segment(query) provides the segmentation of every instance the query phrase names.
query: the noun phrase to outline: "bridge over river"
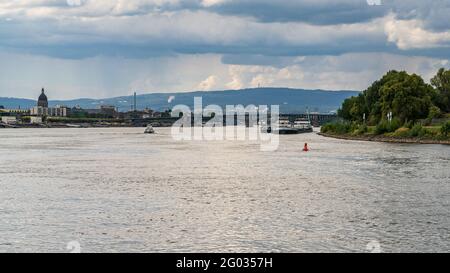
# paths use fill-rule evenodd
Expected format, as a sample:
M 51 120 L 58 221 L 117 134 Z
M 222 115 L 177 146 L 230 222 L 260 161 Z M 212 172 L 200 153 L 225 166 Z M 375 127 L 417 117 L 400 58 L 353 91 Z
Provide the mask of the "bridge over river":
M 286 118 L 294 122 L 297 119 L 308 119 L 308 116 L 311 121 L 312 125 L 317 127 L 336 120 L 338 119 L 338 116 L 334 114 L 324 114 L 315 113 L 311 114 L 282 114 L 281 117 Z M 170 126 L 180 118 L 162 117 L 164 118 L 148 118 L 144 119 L 142 118 L 138 118 L 132 119 L 132 123 L 136 126 L 146 126 L 149 124 L 166 127 Z M 207 117 L 203 117 L 203 122 L 208 122 L 211 118 Z M 248 116 L 246 116 L 246 125 L 249 126 Z M 226 117 L 224 114 L 224 125 L 226 125 Z M 237 124 L 237 116 L 235 116 L 235 124 Z

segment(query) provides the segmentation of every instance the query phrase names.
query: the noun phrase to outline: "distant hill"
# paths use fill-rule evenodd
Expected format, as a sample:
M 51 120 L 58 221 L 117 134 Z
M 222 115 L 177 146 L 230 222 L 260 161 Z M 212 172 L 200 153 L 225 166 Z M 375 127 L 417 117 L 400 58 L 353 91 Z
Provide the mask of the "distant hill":
M 280 109 L 282 113 L 304 113 L 308 107 L 313 112 L 320 112 L 325 113 L 337 110 L 346 98 L 359 94 L 359 92 L 353 91 L 337 91 L 311 90 L 280 88 L 260 88 L 254 89 L 202 92 L 176 93 L 160 93 L 137 95 L 137 105 L 138 109 L 143 109 L 147 107 L 158 111 L 162 111 L 173 107 L 178 104 L 183 104 L 193 108 L 194 97 L 202 97 L 204 106 L 212 104 L 216 104 L 221 106 L 242 104 L 244 106 L 252 104 L 257 105 L 280 105 Z M 125 96 L 121 97 L 100 99 L 81 99 L 58 101 L 49 101 L 50 106 L 59 105 L 65 105 L 71 107 L 78 105 L 84 108 L 98 108 L 102 105 L 114 105 L 121 111 L 127 111 L 131 109 L 133 102 L 133 96 Z M 30 108 L 36 104 L 36 101 L 26 99 L 8 98 L 0 98 L 0 104 L 8 108 Z

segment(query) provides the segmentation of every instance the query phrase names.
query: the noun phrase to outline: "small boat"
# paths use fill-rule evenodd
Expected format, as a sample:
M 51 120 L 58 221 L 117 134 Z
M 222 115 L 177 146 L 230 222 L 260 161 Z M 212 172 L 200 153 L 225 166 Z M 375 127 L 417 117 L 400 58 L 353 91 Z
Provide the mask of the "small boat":
M 155 133 L 154 128 L 150 125 L 148 125 L 147 128 L 146 128 L 144 133 L 147 134 L 153 134 Z
M 294 121 L 293 128 L 298 130 L 300 134 L 301 133 L 308 133 L 313 132 L 313 127 L 310 122 L 309 119 L 298 119 Z
M 271 133 L 283 135 L 294 134 L 310 133 L 313 132 L 313 127 L 310 122 L 309 119 L 300 119 L 294 120 L 296 121 L 292 123 L 288 118 L 282 117 L 275 126 L 262 126 L 260 130 L 264 133 Z
M 280 118 L 278 124 L 273 128 L 272 129 L 272 133 L 284 135 L 291 134 L 297 134 L 300 132 L 295 128 L 294 128 L 292 123 L 286 118 Z
M 66 124 L 66 127 L 73 128 L 81 128 L 81 125 L 77 124 Z

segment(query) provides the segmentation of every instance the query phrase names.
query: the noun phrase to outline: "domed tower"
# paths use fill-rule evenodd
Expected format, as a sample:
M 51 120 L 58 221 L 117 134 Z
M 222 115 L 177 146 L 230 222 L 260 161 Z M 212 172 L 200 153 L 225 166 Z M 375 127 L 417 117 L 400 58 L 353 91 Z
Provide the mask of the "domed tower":
M 44 88 L 42 88 L 42 92 L 40 96 L 39 95 L 38 103 L 38 107 L 48 108 L 48 99 L 46 95 L 45 94 Z

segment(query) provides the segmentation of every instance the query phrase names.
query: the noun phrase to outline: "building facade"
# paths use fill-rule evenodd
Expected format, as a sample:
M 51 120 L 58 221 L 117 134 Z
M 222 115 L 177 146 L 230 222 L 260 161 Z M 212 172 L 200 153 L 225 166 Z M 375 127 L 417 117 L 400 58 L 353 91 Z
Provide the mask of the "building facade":
M 39 106 L 34 106 L 30 111 L 30 115 L 33 116 L 41 116 L 60 117 L 67 117 L 69 112 L 67 107 L 62 106 L 58 106 L 50 108 L 46 108 Z
M 40 97 L 39 95 L 37 106 L 34 107 L 30 109 L 30 115 L 33 116 L 37 116 L 44 117 L 42 116 L 59 117 L 67 117 L 69 112 L 68 108 L 64 106 L 58 106 L 49 108 L 48 105 L 48 99 L 45 93 L 45 91 L 43 87 L 42 89 Z
M 6 109 L 2 108 L 4 109 L 0 109 L 0 113 L 4 113 L 12 115 L 24 115 L 29 114 L 29 110 L 23 109 Z
M 16 124 L 17 122 L 17 118 L 14 116 L 2 116 L 1 119 L 2 123 L 7 124 Z
M 37 106 L 40 107 L 44 108 L 48 108 L 48 99 L 46 95 L 45 96 L 45 92 L 44 88 L 42 88 L 41 93 L 41 94 L 38 99 L 38 103 Z

